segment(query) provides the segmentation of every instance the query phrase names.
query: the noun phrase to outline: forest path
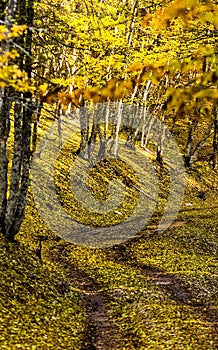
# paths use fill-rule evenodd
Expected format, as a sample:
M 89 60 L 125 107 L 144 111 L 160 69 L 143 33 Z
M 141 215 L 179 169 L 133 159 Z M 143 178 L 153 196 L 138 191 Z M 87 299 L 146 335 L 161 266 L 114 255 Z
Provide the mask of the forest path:
M 86 333 L 83 350 L 121 350 L 125 348 L 125 339 L 122 335 L 122 331 L 119 325 L 110 318 L 107 302 L 117 291 L 108 292 L 103 290 L 101 285 L 96 282 L 89 274 L 82 270 L 70 259 L 70 255 L 65 248 L 65 243 L 55 246 L 55 251 L 49 250 L 49 259 L 59 265 L 64 273 L 67 281 L 80 295 L 83 302 L 84 312 L 86 320 Z M 204 291 L 200 289 L 192 283 L 186 283 L 178 277 L 163 270 L 137 262 L 135 258 L 131 253 L 131 246 L 136 241 L 143 239 L 143 236 L 136 237 L 131 241 L 104 249 L 105 256 L 108 261 L 114 261 L 134 269 L 143 275 L 165 295 L 166 299 L 170 299 L 178 304 L 188 306 L 198 318 L 209 323 L 215 340 L 218 333 L 218 324 L 217 322 L 218 316 L 216 308 L 208 304 L 204 297 Z M 156 236 L 156 225 L 148 227 L 148 235 Z M 185 221 L 179 221 L 172 224 L 173 227 L 183 226 Z
M 61 265 L 62 270 L 65 271 L 65 275 L 66 279 L 71 286 L 80 293 L 84 308 L 84 312 L 86 320 L 86 332 L 84 346 L 83 350 L 122 350 L 124 343 L 119 325 L 114 322 L 109 316 L 108 309 L 106 304 L 107 300 L 107 296 L 100 286 L 87 274 L 74 265 L 69 262 L 70 260 L 61 244 L 57 255 L 57 248 L 54 255 L 51 250 L 49 253 L 49 259 L 57 264 Z
M 218 332 L 218 312 L 216 307 L 210 305 L 205 299 L 205 291 L 191 283 L 186 283 L 178 277 L 163 270 L 142 263 L 136 262 L 135 256 L 131 254 L 131 243 L 128 242 L 118 245 L 111 248 L 107 249 L 106 255 L 108 260 L 119 262 L 119 263 L 139 271 L 143 275 L 154 285 L 160 288 L 163 294 L 168 298 L 181 305 L 186 305 L 193 310 L 194 314 L 199 318 L 210 323 L 211 330 L 214 335 L 214 340 L 218 348 L 217 336 Z M 184 222 L 182 221 L 173 223 L 172 227 L 183 226 Z M 151 227 L 151 235 L 154 231 L 156 227 Z

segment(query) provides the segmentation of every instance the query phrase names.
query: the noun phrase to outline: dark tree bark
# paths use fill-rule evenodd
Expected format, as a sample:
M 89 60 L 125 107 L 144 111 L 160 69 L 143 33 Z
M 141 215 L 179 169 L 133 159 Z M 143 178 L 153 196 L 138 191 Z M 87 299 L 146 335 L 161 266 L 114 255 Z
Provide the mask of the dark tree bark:
M 163 119 L 161 124 L 160 127 L 158 139 L 157 146 L 156 156 L 156 160 L 162 167 L 163 163 L 163 152 L 164 144 L 165 134 L 164 119 Z
M 214 124 L 213 141 L 213 146 L 212 163 L 212 168 L 215 169 L 217 168 L 218 158 L 218 108 L 216 105 L 214 108 Z
M 7 205 L 7 198 L 8 178 L 8 169 L 7 146 L 7 141 L 9 132 L 8 121 L 9 116 L 11 107 L 11 102 L 9 98 L 9 89 L 5 88 L 6 89 L 1 89 L 1 97 L 0 120 L 0 226 L 4 232 L 4 218 Z
M 29 92 L 16 92 L 14 88 L 7 86 L 1 90 L 0 103 L 0 228 L 2 232 L 8 240 L 13 241 L 20 228 L 21 224 L 23 220 L 29 181 L 29 174 L 31 158 L 31 123 L 33 111 L 32 106 L 32 94 Z M 31 28 L 33 24 L 34 11 L 33 10 L 34 0 L 11 0 L 7 2 L 5 21 L 8 35 L 13 25 L 17 23 L 27 25 L 26 33 L 17 41 L 18 46 L 22 48 L 20 55 L 16 63 L 22 71 L 26 72 L 29 79 L 31 79 L 32 66 L 31 57 L 32 33 Z M 7 39 L 2 45 L 5 52 L 10 49 Z M 13 140 L 13 145 L 9 150 L 7 142 L 9 135 Z M 7 154 L 12 154 L 12 164 L 9 170 Z M 14 126 L 13 131 L 9 131 L 13 119 Z
M 0 225 L 3 232 L 5 231 L 5 214 L 7 206 L 8 175 L 8 169 L 7 146 L 7 142 L 9 134 L 10 126 L 10 113 L 12 102 L 11 95 L 12 97 L 13 89 L 7 86 L 0 89 Z M 5 18 L 1 17 L 5 24 L 6 28 L 6 37 L 10 34 L 14 19 L 16 14 L 17 8 L 17 0 L 9 0 L 7 4 L 1 4 L 2 9 L 6 10 L 6 14 Z M 1 50 L 4 55 L 10 49 L 9 45 L 9 41 L 6 39 L 1 41 Z
M 188 137 L 187 141 L 186 150 L 184 158 L 185 165 L 188 169 L 189 168 L 191 164 L 191 160 L 193 149 L 193 133 L 195 130 L 198 124 L 197 120 L 193 120 L 191 125 L 190 126 L 188 133 Z

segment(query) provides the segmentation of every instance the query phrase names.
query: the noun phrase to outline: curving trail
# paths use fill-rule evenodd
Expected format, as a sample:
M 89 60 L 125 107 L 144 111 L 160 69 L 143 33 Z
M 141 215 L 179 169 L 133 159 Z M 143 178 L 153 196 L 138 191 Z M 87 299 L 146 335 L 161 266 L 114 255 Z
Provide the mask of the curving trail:
M 102 291 L 100 286 L 87 274 L 83 271 L 79 269 L 73 264 L 69 263 L 67 256 L 64 251 L 64 247 L 59 246 L 59 250 L 58 254 L 51 251 L 50 250 L 48 258 L 52 261 L 62 266 L 62 270 L 64 270 L 66 279 L 70 285 L 80 293 L 84 306 L 84 311 L 86 319 L 86 330 L 85 341 L 83 350 L 122 350 L 124 347 L 124 342 L 119 325 L 112 321 L 109 315 L 106 303 L 107 299 L 107 295 Z
M 187 284 L 178 277 L 168 273 L 167 272 L 157 268 L 135 262 L 134 256 L 131 255 L 131 244 L 137 239 L 106 249 L 107 258 L 113 261 L 117 261 L 121 264 L 132 267 L 137 270 L 143 275 L 150 280 L 151 283 L 158 286 L 166 296 L 168 298 L 179 304 L 188 305 L 198 317 L 210 323 L 211 329 L 214 335 L 214 340 L 218 349 L 218 342 L 217 338 L 218 330 L 218 313 L 217 308 L 210 306 L 203 296 L 203 291 L 195 286 Z M 151 227 L 150 232 L 152 236 L 155 235 L 155 227 Z M 185 222 L 179 222 L 172 225 L 173 226 L 182 226 Z M 139 239 L 143 238 L 143 235 L 139 237 Z
M 63 243 L 55 247 L 55 251 L 49 249 L 48 258 L 57 264 L 61 265 L 61 268 L 65 275 L 66 281 L 79 293 L 83 303 L 84 311 L 86 322 L 86 332 L 83 350 L 119 350 L 126 349 L 125 344 L 125 339 L 122 335 L 122 331 L 119 326 L 111 319 L 107 305 L 107 300 L 115 295 L 118 291 L 111 291 L 111 293 L 104 292 L 99 284 L 84 271 L 79 269 L 73 262 L 70 262 L 70 258 L 65 249 L 66 245 Z M 217 321 L 218 317 L 217 310 L 208 304 L 204 297 L 203 291 L 194 285 L 186 283 L 178 277 L 159 269 L 137 262 L 132 254 L 131 245 L 137 240 L 143 239 L 143 235 L 135 238 L 131 241 L 105 249 L 106 258 L 131 267 L 137 270 L 161 290 L 164 295 L 168 298 L 179 304 L 186 305 L 193 310 L 193 313 L 203 320 L 209 322 L 215 340 L 218 333 L 218 326 Z M 155 225 L 148 228 L 148 235 L 155 235 L 157 234 Z M 185 222 L 180 221 L 173 223 L 173 226 L 182 226 Z

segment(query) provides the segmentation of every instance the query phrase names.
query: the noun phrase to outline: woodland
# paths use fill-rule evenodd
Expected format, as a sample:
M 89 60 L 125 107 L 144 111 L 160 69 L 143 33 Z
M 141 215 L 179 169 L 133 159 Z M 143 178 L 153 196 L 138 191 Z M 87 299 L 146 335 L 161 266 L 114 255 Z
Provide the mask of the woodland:
M 217 265 L 218 241 L 218 47 L 218 2 L 214 0 L 83 0 L 1 0 L 0 5 L 0 279 L 0 349 L 99 349 L 103 350 L 164 349 L 216 350 L 218 345 Z M 62 211 L 84 227 L 109 231 L 107 242 L 93 235 L 84 245 L 84 238 L 71 239 L 63 220 Z M 75 181 L 71 181 L 73 167 L 78 159 L 91 170 L 88 179 L 89 190 L 95 201 L 91 202 L 83 188 L 79 190 L 80 202 L 71 190 L 83 176 L 83 168 L 77 167 Z M 108 203 L 110 183 L 116 179 L 115 194 L 125 187 L 124 202 L 104 213 L 94 210 L 94 202 Z M 135 220 L 135 210 L 143 195 L 151 216 L 144 225 Z M 144 184 L 140 184 L 140 175 L 144 174 L 142 158 L 150 165 Z M 130 162 L 122 160 L 122 147 Z M 95 154 L 98 163 L 92 163 Z M 175 186 L 173 193 L 171 181 Z

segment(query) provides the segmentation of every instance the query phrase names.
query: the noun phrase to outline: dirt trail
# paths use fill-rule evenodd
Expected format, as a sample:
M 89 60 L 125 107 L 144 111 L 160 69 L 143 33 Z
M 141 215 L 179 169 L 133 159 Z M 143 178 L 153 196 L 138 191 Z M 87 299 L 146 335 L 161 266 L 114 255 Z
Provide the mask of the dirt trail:
M 80 293 L 83 301 L 86 319 L 86 338 L 83 350 L 122 350 L 124 342 L 118 325 L 109 317 L 106 303 L 107 295 L 102 291 L 100 286 L 87 274 L 79 269 L 74 265 L 69 263 L 69 260 L 60 246 L 60 250 L 58 254 L 50 251 L 49 256 L 50 260 L 56 263 L 61 264 L 66 274 L 66 278 L 69 284 Z
M 106 304 L 107 298 L 112 296 L 102 291 L 100 286 L 85 272 L 79 269 L 76 265 L 69 263 L 70 260 L 65 251 L 65 244 L 58 246 L 58 255 L 56 246 L 54 254 L 51 249 L 49 256 L 50 260 L 62 265 L 62 269 L 65 273 L 67 281 L 81 294 L 84 305 L 86 320 L 86 338 L 83 350 L 123 350 L 125 342 L 118 325 L 109 317 L 108 310 Z M 178 277 L 156 268 L 138 263 L 137 264 L 134 257 L 131 253 L 131 246 L 136 240 L 145 239 L 141 236 L 128 242 L 110 248 L 106 248 L 105 252 L 108 260 L 112 260 L 132 267 L 144 275 L 166 295 L 166 298 L 169 298 L 179 304 L 184 304 L 190 307 L 198 317 L 210 323 L 214 336 L 215 340 L 218 333 L 218 317 L 217 310 L 209 305 L 205 298 L 203 291 L 192 285 L 187 284 Z M 150 235 L 155 236 L 156 226 L 149 228 Z M 185 223 L 181 221 L 174 223 L 175 226 L 181 226 Z
M 196 315 L 200 318 L 210 323 L 212 331 L 214 335 L 214 342 L 217 338 L 217 349 L 218 347 L 218 340 L 217 336 L 218 332 L 218 313 L 216 308 L 209 305 L 205 298 L 204 292 L 199 288 L 197 288 L 193 285 L 189 285 L 182 281 L 178 277 L 161 270 L 153 267 L 135 262 L 135 258 L 131 254 L 131 242 L 125 242 L 127 243 L 110 248 L 106 252 L 107 258 L 132 267 L 140 271 L 144 275 L 149 278 L 152 283 L 158 286 L 167 297 L 179 304 L 185 304 L 191 307 Z
M 105 299 L 104 295 L 97 291 L 85 295 L 85 304 L 87 320 L 87 326 L 89 345 L 88 349 L 93 349 L 109 350 L 107 349 L 116 350 L 123 348 L 120 336 L 117 333 L 117 326 L 109 319 L 106 306 L 105 305 Z
M 151 282 L 159 286 L 164 293 L 171 299 L 180 304 L 185 304 L 190 306 L 198 317 L 210 323 L 211 329 L 214 335 L 214 343 L 216 340 L 218 349 L 218 337 L 217 339 L 218 331 L 218 314 L 217 309 L 211 307 L 205 299 L 204 294 L 201 289 L 196 287 L 192 285 L 188 285 L 182 281 L 177 277 L 160 270 L 144 265 L 135 265 L 136 268 L 140 269 L 140 271 L 150 277 Z

